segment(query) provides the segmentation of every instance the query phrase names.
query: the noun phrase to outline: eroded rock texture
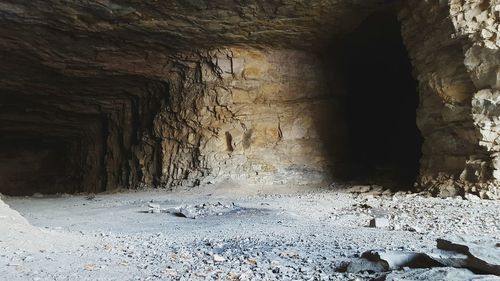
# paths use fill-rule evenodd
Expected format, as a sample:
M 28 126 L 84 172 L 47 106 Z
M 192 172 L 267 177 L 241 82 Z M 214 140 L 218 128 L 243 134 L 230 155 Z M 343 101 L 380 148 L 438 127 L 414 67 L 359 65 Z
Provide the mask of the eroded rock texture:
M 419 82 L 420 104 L 417 121 L 425 140 L 423 148 L 423 157 L 421 161 L 420 182 L 423 186 L 443 195 L 451 195 L 467 191 L 477 192 L 477 186 L 488 189 L 487 184 L 498 180 L 495 150 L 491 148 L 493 140 L 497 138 L 494 134 L 495 113 L 491 111 L 491 97 L 483 91 L 496 92 L 499 86 L 497 81 L 499 56 L 496 35 L 484 36 L 489 30 L 498 30 L 499 17 L 496 11 L 499 7 L 497 1 L 451 1 L 447 3 L 443 1 L 409 1 L 408 6 L 400 12 L 405 42 L 409 50 Z
M 455 31 L 451 21 L 446 17 L 449 13 L 447 4 L 440 4 L 427 1 L 412 1 L 407 8 L 400 13 L 402 24 L 402 32 L 414 66 L 415 74 L 419 82 L 420 105 L 418 110 L 417 123 L 424 137 L 423 156 L 421 160 L 420 173 L 422 185 L 433 185 L 435 179 L 439 178 L 438 184 L 450 177 L 452 181 L 446 184 L 453 184 L 465 170 L 467 174 L 468 180 L 485 179 L 488 175 L 488 166 L 480 162 L 475 166 L 476 161 L 488 159 L 488 155 L 483 152 L 478 141 L 474 124 L 470 115 L 471 109 L 470 101 L 475 88 L 464 65 L 464 55 L 462 51 L 462 42 L 453 36 Z M 473 172 L 465 168 L 470 161 L 472 166 Z
M 403 37 L 419 83 L 420 105 L 418 109 L 417 123 L 424 139 L 418 184 L 424 187 L 450 193 L 488 189 L 500 176 L 500 169 L 496 104 L 499 86 L 498 4 L 494 1 L 403 1 L 389 4 L 385 1 L 296 0 L 276 1 L 97 1 L 4 1 L 0 2 L 0 138 L 1 174 L 2 192 L 17 194 L 39 192 L 97 192 L 121 187 L 134 188 L 140 186 L 175 187 L 230 179 L 253 183 L 296 184 L 331 181 L 341 177 L 348 157 L 345 152 L 349 141 L 345 109 L 345 89 L 336 79 L 334 63 L 326 59 L 344 35 L 352 31 L 371 13 L 381 10 L 394 14 L 399 11 Z M 22 166 L 29 167 L 31 173 L 21 170 Z M 360 84 L 364 74 L 360 69 Z

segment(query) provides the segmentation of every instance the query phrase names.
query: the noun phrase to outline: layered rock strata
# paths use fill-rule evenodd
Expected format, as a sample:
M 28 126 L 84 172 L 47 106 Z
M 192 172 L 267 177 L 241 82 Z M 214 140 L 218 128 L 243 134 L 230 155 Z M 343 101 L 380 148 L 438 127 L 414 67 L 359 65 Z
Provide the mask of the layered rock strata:
M 500 176 L 500 153 L 498 121 L 499 71 L 499 4 L 495 1 L 405 1 L 390 6 L 384 1 L 253 1 L 242 3 L 235 1 L 131 1 L 90 3 L 79 1 L 25 1 L 0 1 L 0 57 L 0 138 L 2 163 L 32 163 L 32 178 L 61 178 L 60 182 L 49 181 L 41 192 L 60 192 L 65 185 L 68 192 L 98 192 L 121 187 L 134 188 L 141 186 L 173 187 L 183 185 L 193 185 L 229 179 L 254 183 L 279 184 L 298 184 L 335 181 L 345 157 L 345 123 L 342 116 L 341 87 L 327 77 L 329 67 L 319 54 L 342 34 L 352 31 L 371 12 L 380 9 L 398 9 L 403 37 L 419 83 L 420 104 L 416 121 L 424 139 L 417 185 L 443 195 L 454 195 L 466 191 L 478 192 L 488 190 L 492 196 L 499 190 L 494 187 Z M 3 186 L 24 185 L 26 193 L 36 191 L 27 188 L 38 184 L 11 164 L 3 164 L 0 168 Z M 29 149 L 24 149 L 22 143 L 35 144 Z M 47 172 L 46 165 L 59 166 Z
M 418 112 L 417 122 L 425 140 L 420 171 L 420 185 L 433 191 L 445 195 L 453 195 L 469 191 L 490 190 L 489 195 L 498 194 L 498 190 L 495 186 L 498 179 L 497 156 L 495 146 L 495 97 L 498 93 L 499 58 L 497 37 L 500 5 L 495 1 L 452 1 L 448 2 L 444 1 L 408 1 L 407 7 L 400 12 L 400 18 L 402 22 L 402 32 L 414 66 L 416 75 L 419 81 L 420 105 Z

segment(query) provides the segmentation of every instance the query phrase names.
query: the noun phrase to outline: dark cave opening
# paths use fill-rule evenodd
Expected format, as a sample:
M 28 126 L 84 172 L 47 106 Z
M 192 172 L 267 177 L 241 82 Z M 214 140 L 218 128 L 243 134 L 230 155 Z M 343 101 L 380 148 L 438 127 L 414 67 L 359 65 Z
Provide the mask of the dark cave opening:
M 411 188 L 417 178 L 423 140 L 416 123 L 416 112 L 419 102 L 417 83 L 412 75 L 412 67 L 401 36 L 400 25 L 395 14 L 382 12 L 371 15 L 354 30 L 343 38 L 335 47 L 336 80 L 340 81 L 344 94 L 341 99 L 346 136 L 344 153 L 345 161 L 345 169 L 343 176 L 348 180 L 365 184 L 376 183 L 400 189 Z
M 36 193 L 45 194 L 68 193 L 72 193 L 81 192 L 80 188 L 79 161 L 74 157 L 78 154 L 73 150 L 77 148 L 73 143 L 69 143 L 68 139 L 46 138 L 34 135 L 16 135 L 12 136 L 2 136 L 0 139 L 0 193 L 12 196 L 30 196 Z
M 73 100 L 49 91 L 45 92 L 40 90 L 21 92 L 8 89 L 0 89 L 0 194 L 12 196 L 30 196 L 37 193 L 42 194 L 56 194 L 65 193 L 72 194 L 86 191 L 85 183 L 92 179 L 91 175 L 87 173 L 89 164 L 94 166 L 92 155 L 89 151 L 89 147 L 85 145 L 88 133 L 85 129 L 97 121 L 90 115 L 83 115 L 69 109 L 74 105 Z
M 39 69 L 36 76 L 37 82 L 25 91 L 0 87 L 0 194 L 14 196 L 29 196 L 36 193 L 51 194 L 97 193 L 120 188 L 132 188 L 141 183 L 151 186 L 159 185 L 161 177 L 161 141 L 154 131 L 154 119 L 168 101 L 168 85 L 163 82 L 150 80 L 139 77 L 106 76 L 86 78 L 68 77 Z

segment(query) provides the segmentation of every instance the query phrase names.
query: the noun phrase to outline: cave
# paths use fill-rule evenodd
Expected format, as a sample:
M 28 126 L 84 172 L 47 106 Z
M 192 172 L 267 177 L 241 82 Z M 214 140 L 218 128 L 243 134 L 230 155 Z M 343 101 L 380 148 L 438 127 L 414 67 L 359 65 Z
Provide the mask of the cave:
M 500 44 L 499 5 L 493 0 L 443 1 L 399 0 L 268 0 L 234 1 L 223 0 L 117 1 L 0 0 L 0 276 L 7 280 L 441 280 L 495 280 L 498 270 L 500 175 Z
M 387 12 L 379 12 L 371 15 L 352 31 L 338 39 L 339 43 L 334 43 L 330 51 L 330 65 L 337 65 L 332 75 L 339 75 L 331 78 L 340 82 L 345 93 L 342 99 L 342 112 L 346 130 L 346 160 L 348 168 L 341 178 L 365 184 L 376 183 L 402 190 L 411 188 L 417 180 L 423 138 L 417 126 L 417 110 L 419 102 L 418 84 L 412 74 L 412 67 L 401 34 L 400 24 L 395 13 Z
M 53 139 L 43 139 L 38 136 L 17 136 L 14 138 L 3 138 L 0 142 L 2 146 L 2 151 L 0 152 L 2 163 L 0 167 L 2 178 L 2 193 L 9 195 L 22 196 L 35 194 L 76 193 L 82 191 L 78 189 L 78 180 L 77 168 L 73 161 L 77 161 L 73 149 L 72 144 L 67 142 L 69 140 Z
M 2 120 L 0 129 L 2 146 L 1 194 L 23 196 L 37 194 L 52 194 L 97 193 L 122 187 L 129 187 L 141 181 L 153 185 L 158 181 L 159 142 L 157 138 L 148 136 L 153 129 L 153 121 L 156 114 L 168 101 L 168 88 L 164 82 L 128 76 L 119 76 L 94 78 L 82 77 L 68 78 L 37 63 L 28 62 L 30 69 L 19 69 L 24 73 L 9 81 L 14 83 L 27 77 L 31 80 L 22 85 L 28 89 L 6 88 L 0 96 L 0 104 Z M 139 170 L 136 166 L 139 160 L 130 157 L 134 153 L 148 153 L 142 161 L 146 161 Z M 4 61 L 7 65 L 15 62 L 6 57 Z M 143 146 L 137 148 L 138 142 L 143 142 Z
M 338 10 L 333 7 L 318 10 L 320 26 L 293 16 L 288 24 L 274 25 L 289 19 L 287 10 L 279 10 L 279 18 L 268 19 L 268 6 L 262 6 L 256 19 L 268 20 L 270 36 L 253 25 L 243 28 L 215 25 L 213 32 L 201 33 L 203 23 L 162 16 L 143 6 L 131 5 L 129 13 L 113 5 L 74 10 L 76 22 L 65 22 L 66 28 L 53 28 L 24 21 L 21 9 L 15 5 L 7 9 L 9 17 L 4 28 L 0 106 L 2 139 L 28 146 L 22 154 L 33 152 L 33 162 L 49 162 L 66 167 L 51 174 L 38 170 L 26 171 L 36 182 L 37 175 L 58 186 L 53 188 L 21 183 L 14 193 L 15 180 L 20 176 L 4 175 L 0 191 L 6 194 L 30 195 L 36 193 L 97 193 L 123 189 L 154 188 L 175 189 L 231 181 L 244 184 L 273 186 L 286 185 L 322 185 L 346 183 L 376 184 L 397 190 L 426 190 L 439 195 L 452 182 L 458 185 L 452 193 L 463 193 L 471 188 L 477 193 L 495 181 L 495 149 L 484 145 L 489 141 L 474 139 L 492 134 L 476 125 L 486 123 L 480 108 L 471 109 L 477 79 L 468 75 L 469 59 L 464 57 L 462 40 L 447 37 L 453 30 L 453 22 L 442 21 L 444 10 L 434 13 L 427 24 L 420 24 L 401 3 L 388 3 L 380 7 L 371 3 Z M 61 149 L 51 150 L 44 159 L 29 146 L 38 147 L 37 138 L 43 143 L 61 144 Z M 171 16 L 194 13 L 192 5 L 179 5 Z M 28 9 L 43 22 L 47 15 L 31 5 Z M 222 11 L 216 6 L 209 6 L 208 19 Z M 12 154 L 5 153 L 4 167 L 14 160 Z M 417 29 L 431 30 L 428 41 Z M 101 13 L 117 18 L 109 22 Z M 138 31 L 150 28 L 152 33 Z

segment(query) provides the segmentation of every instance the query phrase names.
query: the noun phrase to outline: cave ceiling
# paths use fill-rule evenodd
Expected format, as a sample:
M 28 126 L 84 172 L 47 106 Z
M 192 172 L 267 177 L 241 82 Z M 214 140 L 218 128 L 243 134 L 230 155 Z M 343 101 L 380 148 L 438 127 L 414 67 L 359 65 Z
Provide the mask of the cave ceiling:
M 370 0 L 361 1 L 341 0 L 316 0 L 310 1 L 298 0 L 246 1 L 226 0 L 126 1 L 36 1 L 2 0 L 0 4 L 0 49 L 4 66 L 0 70 L 3 76 L 11 74 L 26 73 L 33 77 L 32 65 L 28 61 L 46 66 L 68 75 L 87 76 L 96 76 L 108 71 L 114 74 L 122 72 L 156 75 L 161 72 L 152 62 L 164 63 L 168 56 L 178 50 L 209 49 L 230 45 L 248 45 L 260 47 L 297 48 L 310 48 L 318 45 L 326 39 L 350 29 L 362 20 L 367 12 L 390 1 Z

